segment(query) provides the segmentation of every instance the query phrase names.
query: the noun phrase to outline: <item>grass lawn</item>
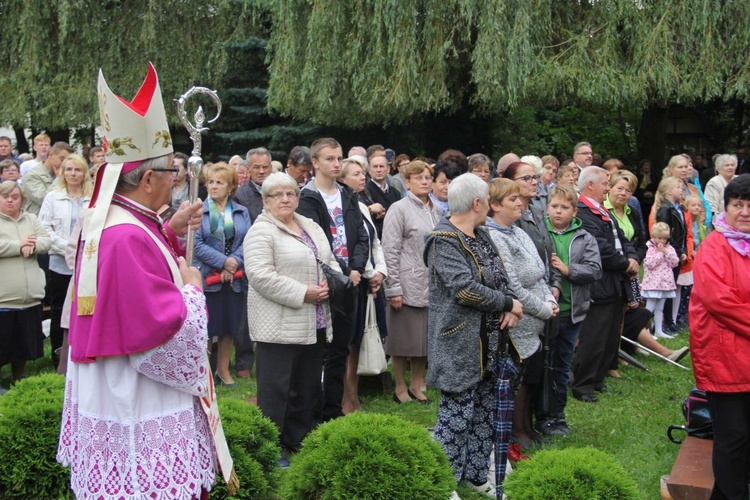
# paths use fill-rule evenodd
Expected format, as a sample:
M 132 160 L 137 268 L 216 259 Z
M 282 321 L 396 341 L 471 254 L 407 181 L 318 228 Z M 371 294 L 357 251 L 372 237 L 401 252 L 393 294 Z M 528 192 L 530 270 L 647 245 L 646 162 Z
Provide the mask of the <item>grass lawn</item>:
M 669 425 L 685 423 L 680 409 L 682 402 L 694 384 L 692 371 L 681 370 L 652 356 L 637 355 L 637 359 L 649 369 L 648 373 L 631 366 L 621 366 L 619 370 L 623 379 L 608 378 L 607 383 L 613 393 L 600 395 L 598 404 L 582 403 L 570 397 L 566 413 L 573 432 L 566 438 L 550 438 L 552 448 L 592 446 L 612 454 L 633 477 L 644 500 L 660 499 L 660 477 L 669 473 L 680 447 L 668 441 L 666 430 Z M 427 394 L 433 402 L 428 405 L 413 403 L 396 405 L 390 393 L 362 392 L 361 398 L 364 411 L 397 415 L 426 427 L 433 427 L 436 422 L 439 392 L 430 388 Z M 239 382 L 235 388 L 219 388 L 219 397 L 249 398 L 255 395 L 255 380 L 235 379 Z M 687 329 L 674 339 L 661 342 L 672 350 L 688 344 Z M 485 498 L 466 489 L 458 488 L 461 499 L 478 499 Z M 680 363 L 690 368 L 689 354 Z M 533 456 L 534 449 L 528 455 Z
M 682 401 L 694 384 L 692 371 L 686 371 L 665 363 L 653 356 L 639 356 L 638 360 L 648 367 L 650 374 L 631 366 L 621 366 L 619 370 L 623 378 L 619 380 L 609 378 L 607 382 L 613 393 L 600 395 L 598 404 L 582 403 L 570 397 L 566 413 L 573 432 L 567 438 L 551 438 L 550 448 L 591 446 L 612 454 L 634 478 L 643 499 L 660 499 L 659 482 L 661 476 L 669 473 L 680 447 L 668 441 L 666 430 L 669 425 L 685 423 L 680 409 Z M 398 405 L 393 402 L 392 395 L 369 391 L 362 392 L 361 397 L 364 411 L 397 415 L 426 427 L 435 426 L 439 395 L 439 391 L 430 389 L 426 395 L 434 401 L 427 405 L 412 403 Z M 218 387 L 219 398 L 249 399 L 256 395 L 255 379 L 238 379 L 235 388 Z M 45 358 L 29 363 L 29 375 L 52 371 L 48 343 Z M 687 345 L 689 338 L 685 330 L 673 340 L 663 341 L 666 346 L 673 349 Z M 486 498 L 459 487 L 461 499 L 475 499 Z M 7 388 L 10 383 L 10 371 L 7 367 L 1 374 L 2 385 Z M 680 363 L 690 367 L 689 355 Z M 528 454 L 533 457 L 534 449 Z

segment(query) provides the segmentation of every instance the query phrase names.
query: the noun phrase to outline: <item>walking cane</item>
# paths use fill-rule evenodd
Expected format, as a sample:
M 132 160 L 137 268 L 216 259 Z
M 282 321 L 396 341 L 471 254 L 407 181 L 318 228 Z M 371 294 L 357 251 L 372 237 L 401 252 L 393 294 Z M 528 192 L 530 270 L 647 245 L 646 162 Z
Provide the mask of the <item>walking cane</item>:
M 185 109 L 185 103 L 190 96 L 203 94 L 212 98 L 217 108 L 216 116 L 207 123 L 212 123 L 218 119 L 221 112 L 222 104 L 215 90 L 194 86 L 187 90 L 177 101 L 178 116 L 188 131 L 194 146 L 187 165 L 189 181 L 189 201 L 191 205 L 197 201 L 200 177 L 202 173 L 203 163 L 201 156 L 202 140 L 201 136 L 202 132 L 207 131 L 209 127 L 204 127 L 205 115 L 200 105 L 194 115 L 195 125 L 188 119 Z M 188 264 L 192 266 L 195 236 L 195 229 L 189 228 L 187 237 L 186 260 Z
M 624 336 L 621 336 L 622 340 L 624 340 L 633 345 L 651 354 L 652 354 L 665 361 L 681 368 L 685 370 L 690 371 L 690 369 L 664 356 L 659 354 L 652 350 Z

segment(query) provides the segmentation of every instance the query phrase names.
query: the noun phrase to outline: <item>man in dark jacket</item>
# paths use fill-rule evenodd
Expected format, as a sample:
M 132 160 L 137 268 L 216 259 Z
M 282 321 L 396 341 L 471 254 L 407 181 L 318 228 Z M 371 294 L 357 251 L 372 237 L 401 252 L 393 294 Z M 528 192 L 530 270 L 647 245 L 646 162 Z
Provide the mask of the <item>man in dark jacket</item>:
M 261 185 L 271 172 L 271 164 L 272 158 L 270 153 L 265 147 L 258 147 L 248 151 L 246 156 L 250 173 L 250 179 L 246 183 L 239 187 L 235 195 L 236 200 L 248 210 L 251 224 L 263 210 L 263 203 L 261 193 Z M 254 362 L 253 344 L 249 336 L 247 313 L 241 317 L 239 336 L 234 340 L 235 352 L 235 367 L 239 378 L 249 378 Z
M 382 239 L 383 221 L 387 211 L 393 203 L 402 199 L 403 195 L 399 189 L 391 185 L 388 179 L 389 166 L 385 155 L 385 151 L 381 146 L 381 150 L 372 150 L 372 156 L 367 157 L 370 165 L 370 179 L 366 186 L 366 190 L 372 203 L 365 202 L 370 208 L 370 212 L 377 231 L 378 237 Z
M 638 272 L 637 254 L 603 204 L 605 196 L 609 189 L 609 173 L 600 167 L 591 166 L 583 169 L 579 181 L 580 196 L 578 206 L 578 216 L 581 220 L 583 228 L 595 238 L 599 249 L 602 266 L 602 278 L 593 284 L 591 292 L 592 303 L 582 326 L 573 370 L 574 380 L 572 390 L 574 397 L 585 402 L 597 402 L 596 392 L 608 392 L 604 379 L 608 371 L 617 358 L 623 319 L 625 303 L 629 301 L 629 278 Z
M 337 183 L 343 153 L 340 144 L 333 138 L 325 138 L 314 141 L 311 147 L 312 159 L 316 177 L 301 190 L 297 212 L 314 220 L 324 231 L 345 275 L 349 276 L 355 286 L 355 293 L 369 256 L 369 239 L 363 223 L 363 216 L 359 208 L 357 195 L 348 187 Z M 343 382 L 346 369 L 346 362 L 356 323 L 356 310 L 348 314 L 332 313 L 333 339 L 326 349 L 324 361 L 323 403 L 321 413 L 321 420 L 325 421 L 342 415 Z
M 249 150 L 247 154 L 247 160 L 250 173 L 250 180 L 238 188 L 235 197 L 239 203 L 243 205 L 248 210 L 251 222 L 254 222 L 257 217 L 263 210 L 263 203 L 261 193 L 261 187 L 263 182 L 270 174 L 272 170 L 271 162 L 272 158 L 270 153 L 266 148 L 260 147 Z

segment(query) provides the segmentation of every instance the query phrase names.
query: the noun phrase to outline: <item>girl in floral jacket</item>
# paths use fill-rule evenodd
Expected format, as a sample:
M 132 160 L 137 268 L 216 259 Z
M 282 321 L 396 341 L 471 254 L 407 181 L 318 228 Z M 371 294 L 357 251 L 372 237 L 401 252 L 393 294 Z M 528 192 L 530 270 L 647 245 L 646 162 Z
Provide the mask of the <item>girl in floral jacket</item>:
M 673 270 L 680 263 L 674 248 L 668 242 L 671 230 L 665 222 L 658 222 L 653 225 L 651 232 L 652 239 L 647 242 L 647 252 L 644 262 L 644 269 L 643 280 L 641 284 L 642 296 L 647 299 L 646 308 L 654 314 L 654 335 L 658 338 L 672 338 L 672 336 L 664 333 L 662 329 L 662 317 L 664 305 L 667 299 L 675 297 L 676 285 Z

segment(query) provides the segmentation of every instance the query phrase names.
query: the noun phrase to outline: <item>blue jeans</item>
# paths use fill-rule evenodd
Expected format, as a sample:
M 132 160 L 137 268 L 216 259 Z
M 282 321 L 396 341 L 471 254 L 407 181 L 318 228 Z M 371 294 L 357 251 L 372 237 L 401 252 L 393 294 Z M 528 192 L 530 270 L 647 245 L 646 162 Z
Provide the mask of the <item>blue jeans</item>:
M 564 410 L 567 404 L 567 393 L 570 376 L 570 369 L 575 347 L 583 322 L 573 324 L 571 320 L 571 316 L 559 316 L 559 329 L 558 334 L 555 338 L 551 339 L 550 346 L 550 353 L 555 377 L 557 392 L 557 405 L 556 412 L 557 418 L 565 419 Z

